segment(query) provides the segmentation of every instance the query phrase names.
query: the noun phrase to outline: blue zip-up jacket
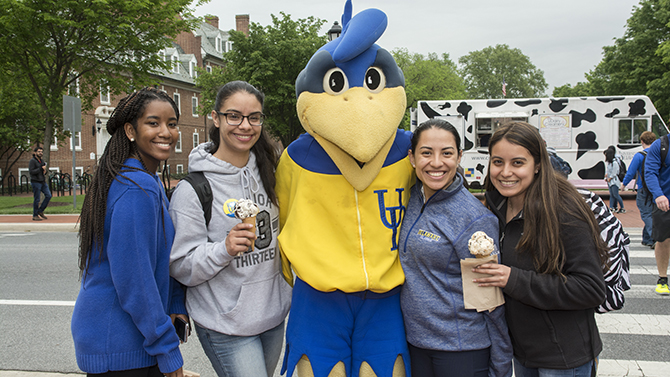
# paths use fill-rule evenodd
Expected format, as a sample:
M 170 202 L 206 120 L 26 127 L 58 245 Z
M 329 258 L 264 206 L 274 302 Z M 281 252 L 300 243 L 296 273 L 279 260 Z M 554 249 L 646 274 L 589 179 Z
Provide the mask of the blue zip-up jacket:
M 76 301 L 71 324 L 77 363 L 82 371 L 93 374 L 149 367 L 157 364 L 162 373 L 170 373 L 182 367 L 183 361 L 179 348 L 179 340 L 168 314 L 186 314 L 183 289 L 169 276 L 169 258 L 174 235 L 174 228 L 168 212 L 167 200 L 157 174 L 150 175 L 143 171 L 124 171 L 112 183 L 108 192 L 104 225 L 103 248 L 102 256 L 94 249 L 88 269 L 88 275 L 82 278 L 81 288 Z M 140 161 L 131 158 L 125 161 L 126 165 L 141 169 Z
M 401 306 L 405 323 L 408 343 L 420 348 L 444 351 L 468 351 L 490 348 L 489 376 L 511 376 L 512 347 L 504 314 L 504 307 L 500 306 L 491 312 L 480 312 L 464 309 L 460 260 L 474 257 L 469 253 L 468 242 L 475 231 L 483 231 L 495 241 L 497 254 L 499 229 L 497 217 L 493 214 L 463 186 L 463 177 L 457 174 L 455 180 L 447 189 L 436 192 L 425 204 L 420 180 L 413 186 L 400 234 L 399 255 L 406 279 L 401 292 Z
M 655 201 L 660 196 L 664 195 L 670 199 L 670 152 L 666 157 L 665 162 L 667 167 L 661 171 L 661 157 L 660 153 L 661 145 L 661 138 L 659 138 L 648 148 L 648 152 L 645 164 L 645 182 Z
M 641 152 L 636 153 L 633 158 L 629 166 L 626 174 L 623 181 L 623 186 L 627 186 L 633 178 L 638 177 L 636 181 L 636 185 L 638 189 L 642 188 L 640 177 L 642 176 L 642 172 L 643 162 L 645 161 L 645 157 L 642 152 L 648 152 L 650 148 L 646 148 Z

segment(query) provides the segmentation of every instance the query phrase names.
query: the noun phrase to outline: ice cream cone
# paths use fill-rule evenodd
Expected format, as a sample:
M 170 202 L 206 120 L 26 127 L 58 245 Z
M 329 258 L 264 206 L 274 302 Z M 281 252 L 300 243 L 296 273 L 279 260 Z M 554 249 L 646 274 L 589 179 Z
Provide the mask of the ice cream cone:
M 256 216 L 252 216 L 250 217 L 249 217 L 242 219 L 242 222 L 248 224 L 252 224 L 254 228 L 248 229 L 255 234 L 256 232 Z M 255 242 L 253 239 L 251 242 L 251 249 L 249 250 L 253 251 L 255 243 Z M 242 254 L 244 253 L 239 253 Z

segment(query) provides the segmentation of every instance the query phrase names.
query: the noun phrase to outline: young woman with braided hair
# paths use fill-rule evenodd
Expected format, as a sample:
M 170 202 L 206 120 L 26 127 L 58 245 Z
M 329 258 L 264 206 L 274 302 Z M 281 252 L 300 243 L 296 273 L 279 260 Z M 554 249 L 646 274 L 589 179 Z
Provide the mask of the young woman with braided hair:
M 168 158 L 178 138 L 179 111 L 172 99 L 164 92 L 154 88 L 146 88 L 133 93 L 121 100 L 107 123 L 107 130 L 111 137 L 100 160 L 83 205 L 80 222 L 79 262 L 81 287 L 75 306 L 71 325 L 78 367 L 90 375 L 179 377 L 183 376 L 183 362 L 173 321 L 177 315 L 186 319 L 183 290 L 169 275 L 169 257 L 174 235 L 174 228 L 168 212 L 168 203 L 156 172 L 160 162 Z

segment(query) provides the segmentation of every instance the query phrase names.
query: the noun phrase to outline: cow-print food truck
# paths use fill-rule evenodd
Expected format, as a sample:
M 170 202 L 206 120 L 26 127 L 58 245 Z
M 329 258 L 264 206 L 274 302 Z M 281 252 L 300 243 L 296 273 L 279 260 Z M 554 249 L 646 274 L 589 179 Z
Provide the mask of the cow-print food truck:
M 463 154 L 461 164 L 464 169 L 466 179 L 472 188 L 482 187 L 488 165 L 488 142 L 493 132 L 502 124 L 512 121 L 524 121 L 536 126 L 549 147 L 553 147 L 561 157 L 571 165 L 572 171 L 568 179 L 578 187 L 606 189 L 607 185 L 604 179 L 605 168 L 603 151 L 610 145 L 614 145 L 628 167 L 635 153 L 642 150 L 639 137 L 642 132 L 648 130 L 659 136 L 667 134 L 668 129 L 649 98 L 645 96 L 614 96 L 608 97 L 550 98 L 457 100 L 439 101 L 418 101 L 418 106 L 412 113 L 412 129 L 430 118 L 442 118 L 454 125 L 461 135 Z

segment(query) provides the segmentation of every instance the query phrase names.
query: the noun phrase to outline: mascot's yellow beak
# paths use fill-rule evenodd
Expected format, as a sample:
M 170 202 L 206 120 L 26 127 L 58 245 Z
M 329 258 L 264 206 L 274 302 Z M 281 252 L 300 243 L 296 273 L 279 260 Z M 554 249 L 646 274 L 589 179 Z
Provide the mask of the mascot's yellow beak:
M 353 87 L 338 95 L 319 93 L 301 92 L 297 102 L 297 112 L 304 129 L 316 139 L 330 157 L 350 184 L 358 191 L 364 191 L 372 182 L 378 174 L 393 143 L 398 126 L 403 116 L 406 105 L 406 95 L 403 87 L 386 88 L 378 93 L 373 93 L 362 87 Z
M 325 93 L 318 94 L 307 92 L 300 93 L 297 103 L 297 112 L 304 129 L 319 141 L 325 140 L 333 144 L 360 163 L 369 163 L 395 135 L 399 124 L 402 119 L 406 105 L 406 95 L 403 87 L 387 88 L 378 93 L 372 93 L 363 87 L 354 87 L 339 95 L 332 95 Z M 326 150 L 337 164 L 337 159 L 327 148 Z

